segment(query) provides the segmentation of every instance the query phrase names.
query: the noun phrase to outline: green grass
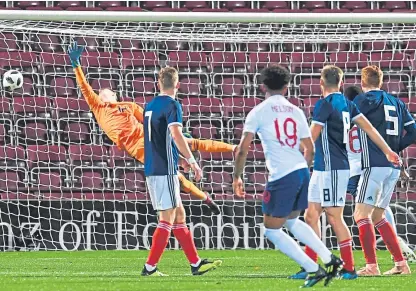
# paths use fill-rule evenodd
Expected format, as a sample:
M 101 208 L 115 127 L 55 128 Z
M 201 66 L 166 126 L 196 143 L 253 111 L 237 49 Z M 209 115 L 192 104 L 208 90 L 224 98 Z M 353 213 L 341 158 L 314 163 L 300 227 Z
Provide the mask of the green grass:
M 270 250 L 266 251 L 246 250 L 228 251 L 200 251 L 201 257 L 223 259 L 223 265 L 218 269 L 202 276 L 191 276 L 189 267 L 181 251 L 166 251 L 159 266 L 160 270 L 170 275 L 168 278 L 140 277 L 139 275 L 147 255 L 148 251 L 115 251 L 43 252 L 6 252 L 0 254 L 0 290 L 44 291 L 73 290 L 79 291 L 90 290 L 201 290 L 296 290 L 304 282 L 285 279 L 288 275 L 296 272 L 298 268 L 295 263 L 279 252 Z M 416 275 L 389 277 L 385 276 L 374 278 L 360 278 L 354 281 L 348 281 L 334 280 L 329 287 L 333 290 L 404 290 L 408 291 L 416 290 Z M 389 253 L 380 251 L 378 254 L 381 270 L 385 271 L 393 266 Z M 362 252 L 356 252 L 355 256 L 358 267 L 363 265 Z M 309 290 L 323 289 L 322 283 L 316 287 Z M 413 264 L 412 269 L 416 271 Z

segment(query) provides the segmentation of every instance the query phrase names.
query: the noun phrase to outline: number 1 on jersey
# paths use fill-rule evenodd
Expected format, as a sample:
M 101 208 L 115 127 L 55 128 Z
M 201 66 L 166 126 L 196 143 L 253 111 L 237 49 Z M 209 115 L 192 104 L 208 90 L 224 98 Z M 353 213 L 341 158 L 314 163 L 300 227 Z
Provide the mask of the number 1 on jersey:
M 145 117 L 148 117 L 148 129 L 149 141 L 151 141 L 151 123 L 152 111 L 148 111 L 146 112 L 145 113 Z

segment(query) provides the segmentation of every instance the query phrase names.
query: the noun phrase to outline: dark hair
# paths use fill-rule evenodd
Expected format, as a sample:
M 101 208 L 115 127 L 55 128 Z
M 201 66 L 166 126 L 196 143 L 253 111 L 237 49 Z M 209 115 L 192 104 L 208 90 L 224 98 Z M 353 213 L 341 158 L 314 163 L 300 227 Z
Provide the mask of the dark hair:
M 290 80 L 291 77 L 289 72 L 286 68 L 282 66 L 277 64 L 275 64 L 263 69 L 261 72 L 260 79 L 261 83 L 263 83 L 267 90 L 272 91 L 277 91 L 282 89 L 289 84 Z
M 358 86 L 350 86 L 346 88 L 345 88 L 343 93 L 345 97 L 351 101 L 353 101 L 355 97 L 363 93 L 362 89 Z
M 338 67 L 333 65 L 326 65 L 322 70 L 321 74 L 321 78 L 324 82 L 324 86 L 328 88 L 334 88 L 334 87 L 338 88 L 342 79 L 343 79 L 343 74 L 342 70 Z

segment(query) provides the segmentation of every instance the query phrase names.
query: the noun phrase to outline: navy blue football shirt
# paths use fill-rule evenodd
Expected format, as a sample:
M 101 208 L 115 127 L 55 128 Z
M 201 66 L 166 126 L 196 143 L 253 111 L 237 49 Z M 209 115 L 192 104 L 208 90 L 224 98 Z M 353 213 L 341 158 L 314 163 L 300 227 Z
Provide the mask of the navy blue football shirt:
M 373 90 L 359 95 L 354 99 L 354 103 L 376 129 L 393 151 L 399 153 L 401 149 L 401 143 L 405 127 L 414 126 L 414 120 L 408 111 L 404 103 L 399 99 L 389 94 L 382 90 Z M 392 167 L 397 168 L 393 164 L 388 161 L 385 155 L 369 137 L 361 129 L 359 132 L 362 151 L 362 168 L 377 167 Z
M 316 151 L 314 162 L 314 170 L 322 171 L 341 170 L 345 170 L 349 169 L 349 165 L 346 145 L 348 142 L 348 133 L 351 127 L 351 122 L 360 115 L 360 113 L 355 104 L 346 99 L 344 95 L 338 92 L 330 94 L 316 103 L 313 113 L 313 118 L 312 122 L 323 126 L 322 132 L 315 143 Z
M 145 141 L 144 145 L 145 153 L 145 176 L 153 176 L 176 175 L 178 168 L 178 150 L 174 142 L 170 132 L 169 126 L 177 124 L 182 126 L 182 108 L 178 101 L 169 96 L 161 96 L 159 95 L 145 106 L 144 133 L 144 137 Z

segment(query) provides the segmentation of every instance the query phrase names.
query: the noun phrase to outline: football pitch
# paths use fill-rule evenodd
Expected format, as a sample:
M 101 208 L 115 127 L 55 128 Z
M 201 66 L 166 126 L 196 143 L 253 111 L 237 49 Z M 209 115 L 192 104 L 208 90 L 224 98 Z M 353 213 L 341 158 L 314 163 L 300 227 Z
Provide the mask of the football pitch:
M 295 263 L 279 252 L 274 251 L 240 250 L 235 251 L 227 250 L 199 251 L 202 258 L 223 259 L 223 265 L 216 270 L 201 276 L 192 276 L 186 260 L 181 251 L 166 251 L 158 268 L 170 277 L 141 277 L 140 273 L 147 255 L 148 251 L 99 251 L 59 252 L 4 252 L 0 254 L 0 290 L 9 291 L 20 290 L 25 291 L 74 290 L 78 291 L 91 290 L 235 290 L 296 290 L 302 285 L 303 281 L 285 279 L 288 275 L 296 272 L 298 268 Z M 362 278 L 352 281 L 334 280 L 326 290 L 416 290 L 416 275 L 407 276 Z M 378 251 L 381 271 L 385 271 L 393 266 L 390 256 L 386 251 Z M 355 255 L 357 266 L 363 266 L 363 259 L 361 251 L 356 251 Z M 324 284 L 320 283 L 310 290 L 322 290 Z M 411 265 L 412 271 L 416 273 L 416 265 Z

